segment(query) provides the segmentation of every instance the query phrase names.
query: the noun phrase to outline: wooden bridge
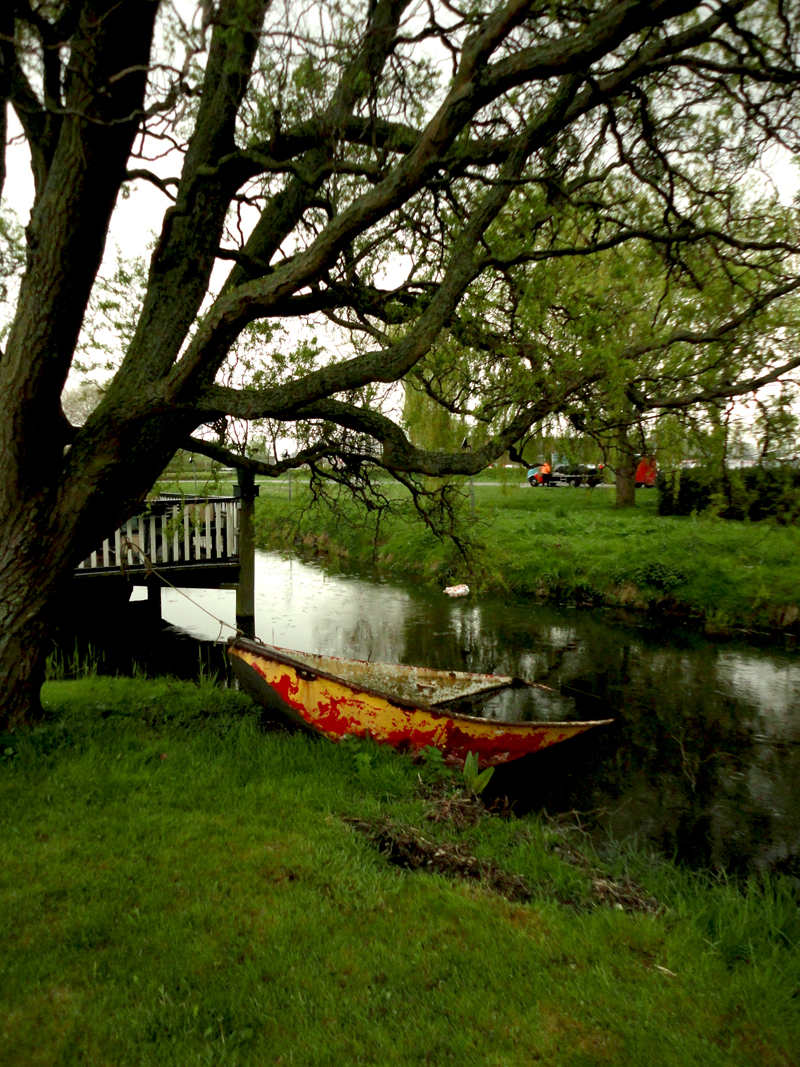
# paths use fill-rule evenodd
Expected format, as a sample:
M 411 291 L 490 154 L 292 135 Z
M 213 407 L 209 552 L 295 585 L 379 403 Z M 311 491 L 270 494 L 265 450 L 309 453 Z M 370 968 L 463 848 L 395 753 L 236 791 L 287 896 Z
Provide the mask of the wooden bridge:
M 128 600 L 134 585 L 147 587 L 148 603 L 160 618 L 162 589 L 166 581 L 177 588 L 236 588 L 238 625 L 252 633 L 254 552 L 252 511 L 254 496 L 258 493 L 251 476 L 240 480 L 232 496 L 188 496 L 165 492 L 98 545 L 75 569 L 75 587 L 81 597 L 86 593 L 94 611 L 98 608 L 98 600 L 110 607 Z
M 146 584 L 155 567 L 177 586 L 216 588 L 222 582 L 236 581 L 238 576 L 241 497 L 237 496 L 205 497 L 163 493 L 140 514 L 131 518 L 101 543 L 76 567 L 76 578 L 123 577 L 135 585 Z

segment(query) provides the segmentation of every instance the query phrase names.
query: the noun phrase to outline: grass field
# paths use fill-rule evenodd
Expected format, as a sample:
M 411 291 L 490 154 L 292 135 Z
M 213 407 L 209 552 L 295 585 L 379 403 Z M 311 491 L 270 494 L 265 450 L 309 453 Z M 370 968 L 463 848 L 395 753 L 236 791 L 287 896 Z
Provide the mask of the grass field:
M 383 522 L 376 533 L 371 518 L 345 503 L 344 515 L 309 509 L 302 488 L 296 485 L 292 500 L 280 488 L 263 493 L 257 505 L 257 533 L 263 547 L 303 545 L 315 552 L 418 574 L 419 578 L 446 584 L 465 581 L 475 589 L 509 591 L 570 602 L 620 605 L 697 619 L 711 632 L 734 628 L 778 628 L 797 623 L 800 613 L 800 530 L 768 520 L 759 523 L 728 522 L 711 517 L 659 517 L 655 490 L 637 490 L 637 508 L 618 512 L 614 507 L 614 493 L 606 489 L 532 489 L 515 478 L 502 485 L 475 484 L 475 520 L 470 519 L 466 498 L 460 528 L 474 543 L 468 562 L 405 512 Z
M 640 855 L 590 856 L 572 836 L 537 820 L 488 817 L 457 793 L 458 777 L 433 792 L 419 789 L 438 774 L 435 761 L 415 767 L 406 756 L 358 742 L 336 746 L 262 730 L 249 702 L 239 693 L 165 680 L 89 678 L 46 685 L 47 722 L 29 735 L 4 738 L 0 761 L 2 997 L 0 1001 L 0 1062 L 6 1067 L 249 1065 L 454 1064 L 464 1067 L 616 1065 L 722 1067 L 795 1064 L 800 1017 L 800 927 L 796 897 L 780 882 L 733 887 Z M 376 839 L 411 842 L 437 874 L 400 868 L 377 849 Z M 450 878 L 464 858 L 471 858 L 473 878 Z

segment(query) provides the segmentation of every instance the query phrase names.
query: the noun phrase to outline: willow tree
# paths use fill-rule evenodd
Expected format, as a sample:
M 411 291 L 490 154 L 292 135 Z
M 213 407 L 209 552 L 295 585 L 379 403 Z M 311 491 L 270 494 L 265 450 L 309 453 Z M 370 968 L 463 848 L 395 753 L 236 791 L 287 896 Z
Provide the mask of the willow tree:
M 554 421 L 562 429 L 593 439 L 616 474 L 618 507 L 633 506 L 637 462 L 660 441 L 665 459 L 690 442 L 706 438 L 711 428 L 748 404 L 770 414 L 769 425 L 790 424 L 794 392 L 786 367 L 800 342 L 800 296 L 795 257 L 785 251 L 794 243 L 795 207 L 784 207 L 774 198 L 761 200 L 752 247 L 727 250 L 700 241 L 676 254 L 651 242 L 634 241 L 594 256 L 591 269 L 571 258 L 550 265 L 542 290 L 542 274 L 517 274 L 518 314 L 528 321 L 528 345 L 537 347 L 550 375 L 559 380 L 584 378 L 584 384 Z M 753 190 L 728 189 L 723 196 L 727 218 L 737 215 L 740 240 L 752 224 Z
M 35 200 L 26 233 L 26 258 L 0 364 L 0 679 L 5 722 L 17 724 L 37 717 L 47 635 L 75 565 L 101 534 L 129 517 L 177 448 L 227 451 L 206 441 L 203 426 L 263 418 L 315 428 L 298 463 L 370 437 L 370 461 L 403 478 L 479 471 L 546 414 L 566 409 L 597 369 L 550 376 L 540 353 L 524 349 L 526 324 L 515 318 L 515 270 L 548 270 L 548 261 L 570 255 L 589 265 L 596 253 L 638 238 L 676 255 L 701 241 L 728 257 L 772 249 L 777 260 L 793 251 L 793 241 L 759 236 L 722 211 L 710 227 L 703 210 L 774 142 L 795 146 L 797 25 L 784 0 L 734 0 L 718 7 L 695 0 L 609 0 L 412 5 L 406 0 L 297 4 L 290 0 L 209 0 L 171 4 L 156 0 L 7 0 L 0 14 L 2 124 L 12 106 L 30 150 Z M 60 409 L 119 195 L 132 182 L 150 182 L 163 192 L 165 209 L 135 317 L 118 369 L 85 424 L 73 427 Z M 481 447 L 451 454 L 417 449 L 376 401 L 381 386 L 404 378 L 430 353 L 443 332 L 486 360 L 485 379 L 518 379 L 520 352 L 535 389 L 511 394 Z M 249 381 L 230 372 L 242 337 L 255 325 L 325 316 L 342 332 L 336 348 Z M 489 295 L 494 311 L 477 317 L 468 298 L 473 286 Z M 715 162 L 709 183 L 693 177 L 691 159 Z M 516 207 L 521 189 L 531 191 L 524 214 Z M 642 210 L 655 190 L 660 211 Z

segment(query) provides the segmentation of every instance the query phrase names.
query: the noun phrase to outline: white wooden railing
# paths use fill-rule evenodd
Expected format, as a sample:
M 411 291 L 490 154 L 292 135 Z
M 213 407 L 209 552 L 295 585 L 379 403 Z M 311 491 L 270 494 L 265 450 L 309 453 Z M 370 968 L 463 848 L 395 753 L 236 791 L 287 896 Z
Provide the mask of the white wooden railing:
M 225 562 L 239 557 L 239 542 L 240 501 L 238 497 L 182 497 L 178 494 L 163 493 L 141 514 L 131 518 L 110 537 L 106 539 L 78 565 L 77 570 L 146 568 L 148 563 L 155 566 Z

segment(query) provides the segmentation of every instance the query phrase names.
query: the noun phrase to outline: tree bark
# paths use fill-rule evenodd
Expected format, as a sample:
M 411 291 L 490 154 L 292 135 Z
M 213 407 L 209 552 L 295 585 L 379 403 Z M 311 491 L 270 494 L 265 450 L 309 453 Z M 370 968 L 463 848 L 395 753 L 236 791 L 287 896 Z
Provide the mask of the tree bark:
M 636 506 L 635 495 L 636 484 L 635 479 L 637 463 L 637 456 L 628 438 L 627 431 L 623 428 L 618 434 L 617 443 L 617 457 L 615 469 L 615 488 L 616 492 L 615 509 L 631 508 Z
M 71 573 L 58 542 L 19 519 L 14 530 L 15 538 L 4 538 L 4 551 L 0 560 L 0 691 L 3 695 L 0 727 L 13 731 L 24 725 L 38 721 L 42 715 L 40 696 L 57 610 Z
M 45 679 L 46 658 L 50 628 L 40 619 L 30 621 L 26 618 L 16 617 L 10 622 L 6 621 L 7 615 L 3 621 L 4 628 L 0 638 L 0 685 L 6 694 L 2 725 L 10 732 L 14 732 L 22 726 L 33 724 L 41 719 L 43 712 L 40 696 L 41 687 Z
M 635 462 L 626 460 L 616 471 L 615 487 L 616 489 L 615 508 L 619 509 L 635 507 Z
M 72 481 L 65 472 L 71 457 L 63 453 L 73 434 L 60 409 L 60 396 L 70 369 L 85 309 L 103 253 L 109 223 L 135 135 L 139 129 L 157 4 L 146 0 L 87 0 L 79 9 L 64 78 L 64 103 L 48 100 L 32 118 L 29 142 L 34 160 L 40 159 L 35 202 L 27 232 L 28 267 L 22 280 L 16 314 L 0 364 L 0 593 L 0 727 L 17 728 L 42 716 L 39 692 L 44 676 L 48 646 L 60 600 L 95 513 L 102 510 L 91 465 Z

